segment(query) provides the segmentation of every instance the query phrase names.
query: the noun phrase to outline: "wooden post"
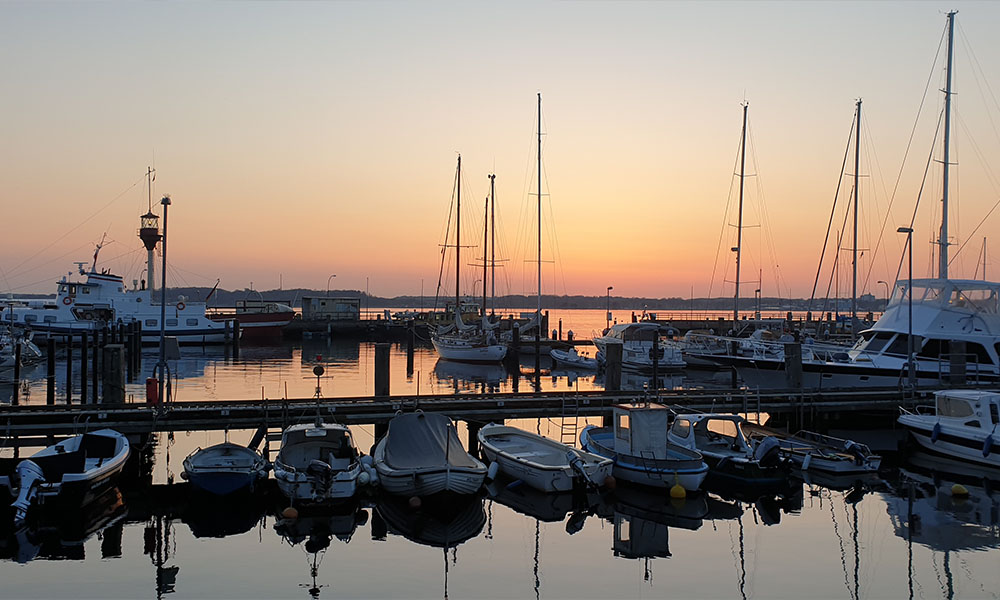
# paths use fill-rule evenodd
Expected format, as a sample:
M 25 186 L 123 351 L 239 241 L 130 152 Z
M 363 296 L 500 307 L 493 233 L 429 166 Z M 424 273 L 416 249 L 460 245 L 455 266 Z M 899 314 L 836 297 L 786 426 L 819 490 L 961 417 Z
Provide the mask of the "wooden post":
M 520 352 L 520 328 L 518 323 L 514 323 L 512 329 L 512 340 L 511 349 L 514 354 L 515 361 Z
M 100 330 L 95 330 L 90 372 L 91 380 L 91 402 L 95 403 L 99 403 L 99 372 L 99 357 L 101 353 L 100 338 Z
M 81 389 L 80 400 L 81 404 L 88 404 L 88 367 L 89 335 L 85 330 L 81 335 L 80 377 Z
M 73 384 L 72 380 L 73 372 L 73 345 L 74 337 L 72 333 L 71 333 L 66 336 L 67 343 L 66 346 L 66 404 L 72 404 L 72 394 Z
M 622 345 L 619 341 L 606 344 L 605 360 L 606 358 L 605 377 L 605 390 L 610 391 L 617 391 L 621 389 Z
M 233 355 L 234 359 L 239 359 L 240 351 L 240 343 L 241 331 L 240 324 L 238 319 L 233 319 Z
M 104 360 L 104 369 L 102 374 L 103 384 L 103 402 L 121 404 L 125 402 L 125 379 L 124 346 L 120 344 L 108 344 L 103 348 Z
M 134 321 L 125 325 L 125 338 L 124 343 L 125 349 L 126 375 L 128 383 L 134 381 Z
M 412 376 L 414 371 L 414 340 L 415 336 L 414 325 L 414 320 L 407 321 L 406 348 L 406 371 L 408 377 Z
M 142 329 L 143 325 L 141 320 L 135 321 L 134 335 L 135 339 L 134 344 L 134 371 L 136 374 L 141 373 L 142 367 L 141 353 L 142 349 Z
M 802 360 L 801 343 L 797 342 L 788 342 L 784 344 L 784 353 L 786 372 L 786 385 L 789 389 L 793 389 L 797 390 L 802 388 Z
M 467 421 L 468 441 L 467 445 L 468 453 L 474 456 L 479 456 L 479 452 L 478 433 L 482 427 L 481 423 L 471 421 Z
M 47 339 L 47 354 L 46 358 L 47 362 L 46 391 L 46 405 L 53 405 L 55 401 L 55 338 L 50 334 Z
M 389 353 L 390 349 L 390 343 L 375 343 L 374 396 L 390 396 L 390 391 Z
M 966 341 L 952 340 L 949 343 L 949 355 L 950 359 L 948 383 L 952 385 L 964 385 L 966 382 L 967 368 L 967 358 L 966 354 L 967 350 Z M 914 348 L 919 348 L 914 340 Z M 916 360 L 916 350 L 914 353 Z
M 563 332 L 563 323 L 561 317 L 558 321 L 558 340 L 562 340 Z
M 11 402 L 13 406 L 17 406 L 19 402 L 20 378 L 21 370 L 22 344 L 19 339 L 16 343 L 14 351 L 14 362 L 13 366 L 14 384 Z

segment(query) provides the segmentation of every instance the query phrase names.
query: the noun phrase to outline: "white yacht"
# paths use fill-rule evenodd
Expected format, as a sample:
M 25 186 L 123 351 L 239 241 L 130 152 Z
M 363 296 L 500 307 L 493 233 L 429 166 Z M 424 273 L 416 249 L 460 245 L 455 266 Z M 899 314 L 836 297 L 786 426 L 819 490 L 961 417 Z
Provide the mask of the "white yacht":
M 1000 392 L 973 390 L 941 390 L 935 393 L 935 405 L 919 407 L 914 412 L 902 409 L 898 422 L 906 428 L 921 447 L 931 452 L 953 458 L 994 467 L 1000 467 L 1000 434 L 997 430 L 1000 423 Z
M 603 358 L 607 355 L 606 348 L 609 343 L 620 343 L 622 347 L 622 367 L 640 370 L 651 370 L 653 366 L 653 351 L 654 339 L 658 342 L 658 354 L 657 367 L 661 370 L 682 369 L 685 365 L 681 350 L 675 345 L 670 345 L 664 340 L 660 340 L 661 326 L 652 322 L 615 324 L 603 334 L 592 340 Z

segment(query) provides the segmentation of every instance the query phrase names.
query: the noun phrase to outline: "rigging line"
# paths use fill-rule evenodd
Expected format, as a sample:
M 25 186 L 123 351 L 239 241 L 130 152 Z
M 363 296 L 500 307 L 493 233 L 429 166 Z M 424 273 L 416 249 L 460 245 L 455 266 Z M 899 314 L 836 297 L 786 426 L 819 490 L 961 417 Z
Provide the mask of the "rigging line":
M 890 217 L 893 198 L 886 193 L 884 180 L 880 163 L 877 154 L 874 149 L 874 144 L 870 142 L 873 138 L 867 119 L 863 124 L 865 127 L 865 133 L 866 147 L 869 148 L 868 155 L 870 172 L 878 171 L 879 175 L 878 181 L 882 184 L 883 190 L 889 200 L 876 243 L 870 259 L 869 268 L 864 280 L 863 289 L 867 289 L 870 282 L 870 278 L 875 265 L 875 260 L 879 255 L 879 251 L 885 232 L 885 228 Z M 886 273 L 890 272 L 887 254 L 883 252 L 881 255 Z M 873 161 L 876 169 L 870 168 Z M 873 192 L 875 188 L 873 185 Z
M 18 264 L 12 271 L 15 271 L 32 259 L 50 248 L 58 242 L 84 225 L 131 190 L 145 179 L 145 174 L 117 195 L 110 201 L 66 232 Z
M 458 175 L 456 170 L 456 174 L 453 180 L 453 188 L 451 194 L 451 199 L 449 205 L 448 217 L 446 221 L 443 243 L 441 247 L 441 260 L 439 270 L 439 275 L 435 295 L 434 310 L 437 311 L 442 282 L 444 265 L 446 257 L 448 237 L 450 233 L 450 227 L 455 205 L 456 186 L 458 182 Z
M 967 55 L 971 58 L 970 63 L 975 67 L 972 74 L 977 74 L 976 68 L 978 68 L 978 74 L 982 76 L 981 78 L 975 78 L 977 86 L 985 102 L 985 95 L 982 90 L 982 84 L 985 84 L 986 89 L 993 101 L 995 107 L 1000 111 L 1000 103 L 989 84 L 989 80 L 987 79 L 979 61 L 960 23 L 959 24 L 959 30 Z M 988 117 L 992 126 L 995 137 L 1000 141 L 1000 134 L 998 131 L 997 126 L 990 111 L 986 111 Z
M 809 303 L 810 308 L 815 298 L 816 290 L 821 272 L 824 258 L 830 235 L 840 190 L 842 185 L 846 169 L 846 163 L 849 153 L 851 145 L 851 140 L 854 135 L 854 130 L 856 122 L 856 108 L 855 113 L 855 118 L 852 118 L 851 126 L 845 151 L 842 165 L 838 181 L 825 237 Z
M 757 195 L 760 218 L 762 223 L 764 244 L 768 249 L 773 267 L 778 300 L 783 299 L 781 288 L 783 281 L 781 274 L 780 264 L 777 259 L 777 253 L 774 239 L 773 230 L 770 226 L 770 220 L 765 197 L 763 182 L 756 152 L 756 143 L 751 122 L 748 118 L 748 130 L 751 146 L 751 157 L 757 182 Z M 763 287 L 763 282 L 758 280 L 758 286 Z
M 985 222 L 992 214 L 1000 204 L 1000 199 L 998 199 L 976 227 L 958 249 L 948 262 L 949 266 L 973 238 L 976 234 L 976 233 Z M 978 271 L 978 263 L 977 265 L 977 273 Z
M 912 230 L 916 217 L 919 206 L 927 180 L 927 176 L 930 168 L 933 162 L 933 156 L 937 138 L 944 112 L 943 109 L 939 114 L 938 125 L 935 130 L 935 133 L 928 156 L 920 186 L 909 225 Z M 894 280 L 898 281 L 906 255 L 904 250 L 901 254 Z
M 720 233 L 715 260 L 713 264 L 713 269 L 708 298 L 711 298 L 714 286 L 714 279 L 717 271 L 718 263 L 723 241 L 728 224 L 729 211 L 732 204 L 733 194 L 733 190 L 735 183 L 736 177 L 735 175 L 730 178 L 730 185 L 727 196 L 727 202 L 723 217 L 722 227 Z M 740 141 L 737 145 L 733 166 L 730 172 L 735 173 L 739 162 L 740 150 L 742 143 L 742 135 L 741 133 Z M 725 280 L 725 274 L 723 274 L 723 280 Z M 728 266 L 726 271 L 728 273 Z

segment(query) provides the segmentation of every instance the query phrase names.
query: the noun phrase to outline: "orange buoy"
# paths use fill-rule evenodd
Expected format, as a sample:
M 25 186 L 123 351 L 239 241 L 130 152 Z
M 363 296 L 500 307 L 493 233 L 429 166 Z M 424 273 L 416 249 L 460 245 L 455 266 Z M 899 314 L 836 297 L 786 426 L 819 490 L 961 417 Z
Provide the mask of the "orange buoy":
M 284 509 L 281 514 L 283 518 L 289 519 L 293 519 L 293 520 L 298 518 L 299 514 L 298 510 L 291 506 Z
M 616 487 L 616 479 L 610 475 L 605 478 L 603 485 L 609 490 L 614 490 Z
M 408 504 L 411 509 L 416 510 L 420 508 L 422 503 L 421 499 L 417 496 L 412 496 L 414 497 L 409 498 Z

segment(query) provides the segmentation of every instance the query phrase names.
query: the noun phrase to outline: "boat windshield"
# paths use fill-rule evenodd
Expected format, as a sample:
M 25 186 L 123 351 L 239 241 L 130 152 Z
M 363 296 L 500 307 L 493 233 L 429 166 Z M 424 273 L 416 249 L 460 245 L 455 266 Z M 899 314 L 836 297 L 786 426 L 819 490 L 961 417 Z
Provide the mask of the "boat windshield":
M 942 417 L 965 418 L 974 414 L 973 408 L 967 400 L 943 395 L 939 395 L 937 401 L 937 416 Z

